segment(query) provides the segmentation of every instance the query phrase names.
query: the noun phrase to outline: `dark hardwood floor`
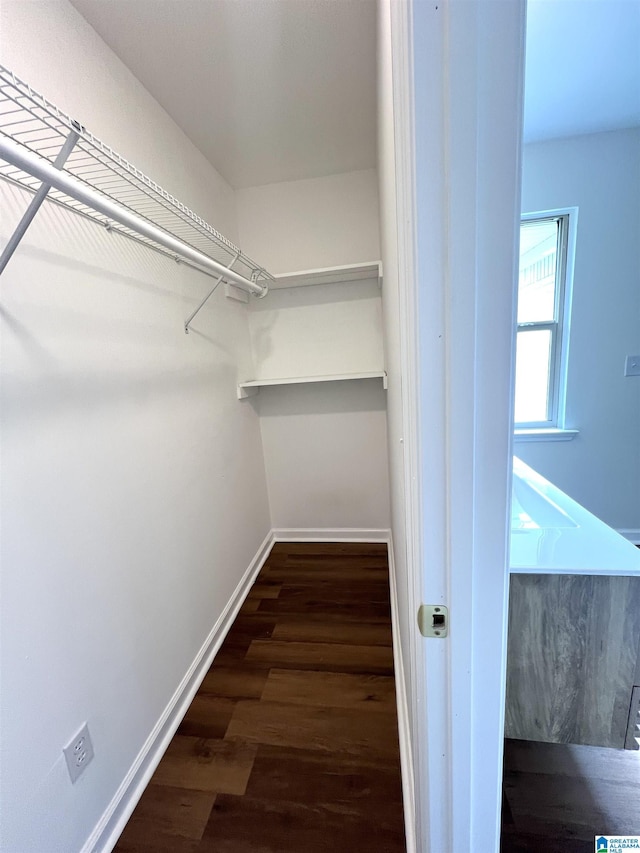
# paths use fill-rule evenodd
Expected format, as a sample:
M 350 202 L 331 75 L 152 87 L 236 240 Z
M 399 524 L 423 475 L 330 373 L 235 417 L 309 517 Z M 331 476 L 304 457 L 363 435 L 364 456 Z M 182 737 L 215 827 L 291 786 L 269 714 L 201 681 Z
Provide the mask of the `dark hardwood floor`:
M 119 853 L 360 853 L 401 853 L 405 851 L 394 680 L 386 545 L 316 544 L 276 544 L 115 849 Z
M 595 835 L 640 835 L 640 755 L 639 751 L 621 750 L 570 744 L 547 743 L 517 740 L 505 740 L 504 782 L 505 802 L 502 824 L 502 853 L 531 853 L 543 850 L 547 853 L 593 853 Z

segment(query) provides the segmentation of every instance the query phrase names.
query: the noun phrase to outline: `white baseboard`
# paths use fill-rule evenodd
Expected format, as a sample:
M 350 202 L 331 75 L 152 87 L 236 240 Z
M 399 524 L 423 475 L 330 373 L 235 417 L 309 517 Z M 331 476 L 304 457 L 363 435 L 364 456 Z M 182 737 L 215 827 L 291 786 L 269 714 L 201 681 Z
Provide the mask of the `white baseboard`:
M 406 853 L 416 853 L 417 849 L 415 810 L 415 795 L 413 757 L 407 691 L 399 625 L 399 614 L 395 560 L 392 535 L 389 530 L 388 543 L 388 552 L 394 662 L 398 724 L 403 798 L 406 844 Z
M 227 605 L 223 611 L 148 738 L 105 812 L 82 849 L 81 853 L 110 853 L 124 828 L 189 706 L 258 574 L 268 556 L 274 541 L 273 532 L 270 531 L 255 555 Z
M 386 529 L 334 528 L 321 528 L 317 529 L 305 528 L 274 528 L 272 532 L 275 542 L 347 542 L 362 543 L 385 543 L 389 541 L 390 531 Z
M 636 545 L 640 545 L 640 529 L 618 529 L 617 532 L 625 538 L 631 542 Z

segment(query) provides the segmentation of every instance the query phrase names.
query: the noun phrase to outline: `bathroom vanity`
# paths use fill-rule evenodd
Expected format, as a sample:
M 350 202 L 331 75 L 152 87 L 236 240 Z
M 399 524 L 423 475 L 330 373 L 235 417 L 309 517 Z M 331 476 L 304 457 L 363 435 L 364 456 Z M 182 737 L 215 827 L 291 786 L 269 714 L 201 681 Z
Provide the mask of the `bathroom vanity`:
M 640 706 L 640 685 L 640 550 L 518 460 L 514 460 L 514 473 L 505 736 L 536 741 L 586 744 L 617 748 L 639 748 L 635 738 Z

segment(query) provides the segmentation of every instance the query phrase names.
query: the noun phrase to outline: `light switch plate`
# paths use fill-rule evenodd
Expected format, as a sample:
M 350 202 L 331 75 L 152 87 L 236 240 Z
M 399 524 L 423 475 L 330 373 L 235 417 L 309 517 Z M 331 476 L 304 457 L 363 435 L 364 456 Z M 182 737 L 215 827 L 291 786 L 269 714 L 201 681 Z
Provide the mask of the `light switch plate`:
M 625 363 L 625 367 L 624 376 L 640 376 L 640 355 L 630 355 L 626 357 Z

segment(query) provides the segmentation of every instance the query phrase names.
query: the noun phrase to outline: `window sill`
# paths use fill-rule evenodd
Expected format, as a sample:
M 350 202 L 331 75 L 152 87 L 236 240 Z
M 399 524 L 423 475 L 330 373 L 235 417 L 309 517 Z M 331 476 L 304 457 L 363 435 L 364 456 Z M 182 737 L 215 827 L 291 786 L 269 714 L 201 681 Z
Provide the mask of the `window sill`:
M 579 430 L 575 429 L 541 428 L 524 428 L 514 430 L 514 442 L 561 441 L 568 441 L 572 440 L 579 434 Z

